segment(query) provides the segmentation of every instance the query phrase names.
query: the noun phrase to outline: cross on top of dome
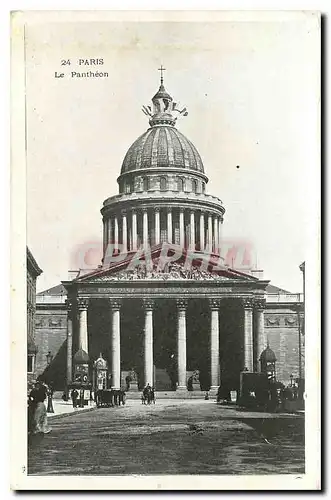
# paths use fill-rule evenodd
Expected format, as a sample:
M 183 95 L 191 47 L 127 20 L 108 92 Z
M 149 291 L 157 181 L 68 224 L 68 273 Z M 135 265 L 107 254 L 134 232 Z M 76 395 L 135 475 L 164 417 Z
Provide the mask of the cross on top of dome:
M 143 106 L 142 110 L 146 115 L 151 117 L 149 123 L 151 127 L 155 126 L 166 125 L 174 126 L 176 122 L 177 118 L 172 114 L 175 112 L 187 117 L 188 113 L 186 107 L 180 109 L 181 107 L 178 102 L 174 102 L 172 97 L 166 90 L 164 86 L 163 71 L 167 70 L 162 65 L 158 69 L 161 73 L 160 86 L 157 92 L 152 99 L 153 109 L 149 106 Z
M 157 69 L 161 72 L 161 86 L 163 83 L 163 71 L 167 70 L 165 69 L 167 68 L 163 68 L 162 63 L 160 68 Z

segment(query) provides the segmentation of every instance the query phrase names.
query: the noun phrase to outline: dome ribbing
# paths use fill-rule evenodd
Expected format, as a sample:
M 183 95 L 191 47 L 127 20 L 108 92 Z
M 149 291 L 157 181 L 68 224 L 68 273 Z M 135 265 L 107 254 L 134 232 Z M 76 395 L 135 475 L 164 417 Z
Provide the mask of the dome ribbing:
M 134 170 L 159 168 L 162 169 L 176 168 L 194 170 L 204 174 L 204 167 L 200 156 L 194 145 L 180 132 L 176 128 L 169 126 L 154 126 L 141 135 L 131 146 L 127 152 L 122 165 L 121 171 L 121 175 Z

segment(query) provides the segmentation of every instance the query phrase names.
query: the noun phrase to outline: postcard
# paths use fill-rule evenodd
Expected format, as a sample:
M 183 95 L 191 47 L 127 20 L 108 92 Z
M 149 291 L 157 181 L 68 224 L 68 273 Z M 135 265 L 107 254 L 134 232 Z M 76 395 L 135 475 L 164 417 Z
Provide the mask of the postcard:
M 12 436 L 11 489 L 20 490 L 320 490 L 320 355 L 319 340 L 320 142 L 321 20 L 319 12 L 157 11 L 28 11 L 11 13 L 12 331 Z

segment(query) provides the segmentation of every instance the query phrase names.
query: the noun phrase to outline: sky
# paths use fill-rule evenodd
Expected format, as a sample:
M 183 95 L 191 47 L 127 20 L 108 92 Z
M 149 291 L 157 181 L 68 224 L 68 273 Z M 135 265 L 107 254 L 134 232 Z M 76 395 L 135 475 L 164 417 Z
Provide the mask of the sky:
M 140 107 L 149 104 L 159 85 L 159 66 L 165 66 L 164 83 L 168 92 L 188 109 L 188 117 L 179 119 L 177 127 L 196 147 L 201 155 L 209 181 L 206 191 L 222 199 L 225 209 L 223 232 L 225 238 L 250 242 L 257 252 L 257 265 L 273 284 L 293 292 L 302 292 L 302 278 L 299 266 L 306 258 L 314 227 L 314 209 L 310 204 L 311 180 L 319 168 L 319 92 L 318 27 L 311 15 L 298 13 L 284 21 L 270 15 L 262 21 L 217 20 L 216 15 L 213 22 L 109 22 L 79 22 L 37 23 L 26 26 L 27 164 L 27 243 L 43 272 L 37 282 L 37 291 L 44 290 L 68 278 L 68 270 L 77 267 L 77 251 L 100 244 L 102 236 L 101 206 L 104 200 L 118 192 L 117 180 L 125 154 L 131 144 L 150 126 Z M 70 71 L 108 71 L 109 78 L 70 78 Z M 103 66 L 79 68 L 78 59 L 104 59 Z M 65 72 L 65 78 L 54 78 L 56 72 Z M 61 66 L 61 60 L 70 61 L 70 65 Z

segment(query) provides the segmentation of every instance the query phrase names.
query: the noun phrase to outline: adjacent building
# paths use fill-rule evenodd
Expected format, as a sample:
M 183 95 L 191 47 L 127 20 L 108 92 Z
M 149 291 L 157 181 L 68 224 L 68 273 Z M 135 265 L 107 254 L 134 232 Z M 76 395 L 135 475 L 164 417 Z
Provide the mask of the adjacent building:
M 38 350 L 35 335 L 35 322 L 36 300 L 36 282 L 37 278 L 42 272 L 28 247 L 27 248 L 27 368 L 28 380 L 34 379 L 36 371 L 36 365 L 35 361 Z

